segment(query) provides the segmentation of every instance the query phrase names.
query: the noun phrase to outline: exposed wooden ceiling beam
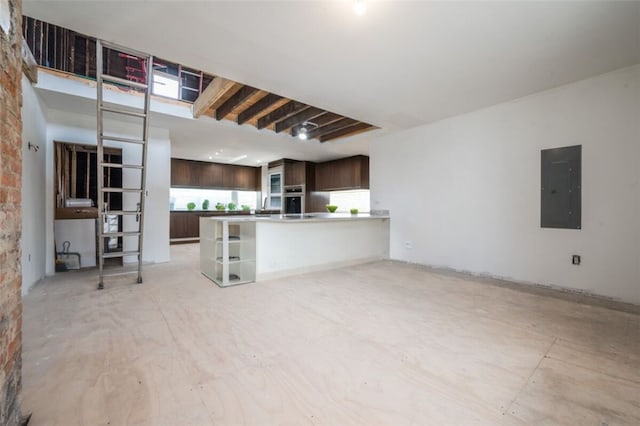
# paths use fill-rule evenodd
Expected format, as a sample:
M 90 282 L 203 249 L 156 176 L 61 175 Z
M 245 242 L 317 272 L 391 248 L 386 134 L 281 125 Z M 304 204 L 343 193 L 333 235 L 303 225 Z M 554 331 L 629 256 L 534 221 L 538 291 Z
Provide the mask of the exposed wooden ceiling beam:
M 259 114 L 282 99 L 282 97 L 274 94 L 269 93 L 253 105 L 248 108 L 240 113 L 239 114 L 237 120 L 237 124 L 241 125 L 242 124 Z
M 327 125 L 313 129 L 307 133 L 307 138 L 310 139 L 316 138 L 325 134 L 359 123 L 358 121 L 353 119 L 347 118 L 343 118 L 339 120 Z
M 278 121 L 275 126 L 275 132 L 279 133 L 292 127 L 292 126 L 300 124 L 305 122 L 326 112 L 319 108 L 314 107 L 310 107 L 302 111 L 285 119 Z
M 327 112 L 317 117 L 313 118 L 312 123 L 318 126 L 318 127 L 326 125 L 344 118 L 344 116 L 331 112 Z M 298 136 L 299 132 L 302 127 L 302 124 L 295 126 L 291 128 L 290 134 L 294 137 Z
M 211 109 L 216 109 L 238 91 L 243 86 L 240 84 L 217 76 L 200 95 L 195 101 L 193 105 L 193 117 L 198 118 Z
M 257 129 L 262 129 L 277 121 L 284 119 L 305 109 L 310 107 L 308 105 L 295 101 L 290 101 L 281 107 L 262 117 L 258 121 Z
M 331 140 L 340 138 L 348 136 L 352 136 L 358 133 L 361 133 L 372 129 L 375 127 L 367 123 L 360 122 L 354 125 L 343 128 L 330 133 L 324 133 L 320 138 L 320 142 L 326 142 Z
M 215 116 L 216 120 L 220 120 L 227 116 L 231 111 L 243 102 L 254 94 L 259 90 L 253 87 L 244 85 L 237 92 L 216 109 Z

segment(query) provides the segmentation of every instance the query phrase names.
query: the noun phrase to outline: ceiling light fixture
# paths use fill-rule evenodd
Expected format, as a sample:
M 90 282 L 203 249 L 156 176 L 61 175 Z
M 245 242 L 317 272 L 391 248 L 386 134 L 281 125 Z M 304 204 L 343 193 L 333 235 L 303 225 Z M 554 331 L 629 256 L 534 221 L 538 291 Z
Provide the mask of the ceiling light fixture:
M 355 0 L 354 3 L 354 9 L 355 13 L 359 16 L 363 16 L 366 11 L 367 7 L 365 0 Z
M 307 140 L 308 138 L 308 132 L 314 128 L 320 127 L 318 125 L 312 122 L 304 122 L 301 127 L 298 131 L 298 138 L 302 140 Z

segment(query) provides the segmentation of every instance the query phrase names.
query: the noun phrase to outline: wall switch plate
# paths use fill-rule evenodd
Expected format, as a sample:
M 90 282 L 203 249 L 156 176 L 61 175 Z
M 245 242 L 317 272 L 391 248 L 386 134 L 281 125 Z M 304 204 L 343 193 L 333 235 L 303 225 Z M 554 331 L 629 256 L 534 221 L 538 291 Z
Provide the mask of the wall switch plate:
M 572 255 L 572 264 L 575 265 L 580 265 L 581 263 L 581 256 L 579 255 Z

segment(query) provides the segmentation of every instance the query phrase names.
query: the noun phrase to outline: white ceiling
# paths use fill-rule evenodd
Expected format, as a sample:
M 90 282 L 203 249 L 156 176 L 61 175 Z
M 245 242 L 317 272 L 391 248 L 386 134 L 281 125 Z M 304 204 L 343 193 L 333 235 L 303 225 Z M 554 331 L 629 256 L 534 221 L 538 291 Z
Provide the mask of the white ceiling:
M 300 149 L 298 155 L 334 157 L 354 153 L 366 153 L 369 140 L 377 135 L 416 126 L 523 96 L 640 62 L 640 2 L 483 2 L 369 1 L 365 16 L 354 15 L 351 1 L 128 1 L 22 1 L 24 14 L 149 53 L 383 127 L 381 131 L 367 133 L 336 143 L 317 144 Z M 203 140 L 228 141 L 273 155 L 290 157 L 303 142 L 225 123 L 210 123 L 206 126 L 184 120 L 172 130 L 175 151 L 201 155 Z

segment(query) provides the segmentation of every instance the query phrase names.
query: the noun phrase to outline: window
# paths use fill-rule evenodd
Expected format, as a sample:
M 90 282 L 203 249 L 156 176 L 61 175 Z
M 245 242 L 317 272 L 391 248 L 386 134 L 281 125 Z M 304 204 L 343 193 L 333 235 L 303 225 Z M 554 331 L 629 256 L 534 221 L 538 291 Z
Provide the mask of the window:
M 153 94 L 162 96 L 167 97 L 173 99 L 178 99 L 179 89 L 179 81 L 177 77 L 169 74 L 157 71 L 154 71 L 153 76 Z
M 344 191 L 334 191 L 330 192 L 330 204 L 338 206 L 337 212 L 348 212 L 353 208 L 357 208 L 361 213 L 370 211 L 370 190 L 346 190 Z

